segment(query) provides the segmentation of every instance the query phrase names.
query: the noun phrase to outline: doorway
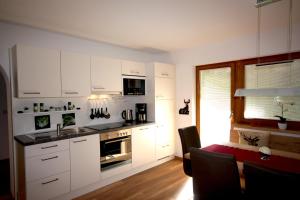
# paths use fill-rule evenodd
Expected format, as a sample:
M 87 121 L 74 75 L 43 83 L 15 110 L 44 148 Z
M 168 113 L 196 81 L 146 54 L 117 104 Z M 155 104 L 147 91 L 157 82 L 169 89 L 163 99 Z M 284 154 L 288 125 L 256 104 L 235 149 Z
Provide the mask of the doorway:
M 13 176 L 11 176 L 12 172 L 11 169 L 13 169 L 12 165 L 13 161 L 12 156 L 12 150 L 11 152 L 12 145 L 10 145 L 11 141 L 10 126 L 10 109 L 9 111 L 10 103 L 8 100 L 10 98 L 9 83 L 7 76 L 1 65 L 0 67 L 0 178 L 1 176 L 0 183 L 0 198 L 7 199 L 11 199 L 11 188 L 12 182 L 11 180 Z
M 234 71 L 232 63 L 224 63 L 221 65 L 213 65 L 201 66 L 197 67 L 197 109 L 197 124 L 200 134 L 201 146 L 205 147 L 212 144 L 219 144 L 230 141 L 231 118 L 232 108 L 231 98 L 232 94 L 232 78 Z

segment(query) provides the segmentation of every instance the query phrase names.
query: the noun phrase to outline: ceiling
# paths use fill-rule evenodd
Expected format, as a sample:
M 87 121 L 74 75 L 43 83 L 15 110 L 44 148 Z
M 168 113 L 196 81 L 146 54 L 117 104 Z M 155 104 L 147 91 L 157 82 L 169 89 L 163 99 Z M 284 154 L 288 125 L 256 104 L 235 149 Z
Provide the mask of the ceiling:
M 105 42 L 154 53 L 177 50 L 196 47 L 213 42 L 221 42 L 226 39 L 237 37 L 256 32 L 257 11 L 254 5 L 256 0 L 0 0 L 0 20 L 17 23 L 61 33 L 98 41 Z

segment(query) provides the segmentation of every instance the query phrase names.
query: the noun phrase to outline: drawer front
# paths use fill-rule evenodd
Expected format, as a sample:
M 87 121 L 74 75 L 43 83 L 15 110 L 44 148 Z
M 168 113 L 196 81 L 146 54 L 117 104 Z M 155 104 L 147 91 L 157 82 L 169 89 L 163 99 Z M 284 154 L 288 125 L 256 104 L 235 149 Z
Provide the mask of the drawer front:
M 35 180 L 46 177 L 56 174 L 71 170 L 70 169 L 70 159 L 69 150 L 65 151 L 63 151 L 50 154 L 42 155 L 29 158 L 28 157 L 25 161 L 26 163 L 25 167 L 26 175 L 26 180 L 29 181 Z
M 65 150 L 69 149 L 69 139 L 65 140 L 63 140 L 51 142 L 40 144 L 30 146 L 26 146 L 25 149 L 25 156 L 26 158 L 39 155 L 47 154 L 51 153 Z
M 26 196 L 27 196 L 26 200 L 45 200 L 50 199 L 63 194 L 70 192 L 70 173 L 66 172 L 42 179 L 36 181 L 28 182 L 26 183 L 27 187 L 27 192 Z

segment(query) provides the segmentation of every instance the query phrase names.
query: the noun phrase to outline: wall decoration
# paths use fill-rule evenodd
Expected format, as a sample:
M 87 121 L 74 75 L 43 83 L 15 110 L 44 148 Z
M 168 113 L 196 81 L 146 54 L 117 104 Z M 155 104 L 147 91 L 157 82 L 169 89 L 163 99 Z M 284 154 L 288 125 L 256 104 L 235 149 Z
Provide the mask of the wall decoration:
M 179 110 L 179 114 L 184 114 L 188 115 L 189 113 L 189 105 L 188 104 L 190 103 L 190 99 L 189 98 L 186 102 L 184 98 L 185 107 L 184 108 L 180 108 Z
M 37 130 L 50 128 L 51 123 L 50 122 L 50 115 L 43 115 L 39 116 L 35 116 L 35 129 Z
M 63 127 L 68 126 L 75 125 L 76 123 L 75 117 L 75 113 L 68 113 L 66 114 L 62 114 L 63 123 Z

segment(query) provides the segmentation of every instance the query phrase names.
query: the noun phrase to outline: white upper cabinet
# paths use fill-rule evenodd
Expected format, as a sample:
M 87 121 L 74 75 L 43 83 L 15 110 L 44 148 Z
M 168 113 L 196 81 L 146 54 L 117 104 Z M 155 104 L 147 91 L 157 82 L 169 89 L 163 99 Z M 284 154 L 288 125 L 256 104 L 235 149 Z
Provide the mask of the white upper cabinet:
M 92 56 L 91 59 L 91 88 L 92 92 L 109 92 L 107 93 L 114 92 L 121 93 L 122 91 L 121 67 L 121 61 L 116 59 L 105 58 L 96 56 Z
M 155 80 L 155 98 L 158 99 L 174 99 L 175 97 L 175 79 L 164 78 L 156 77 Z
M 174 65 L 162 63 L 154 63 L 155 76 L 157 77 L 170 78 L 175 78 L 175 69 Z
M 154 63 L 155 84 L 155 98 L 158 99 L 174 99 L 175 97 L 175 84 L 176 86 L 175 79 L 175 67 L 174 65 L 159 63 Z
M 90 56 L 88 55 L 84 55 L 76 53 L 62 51 L 61 54 L 61 76 L 62 92 L 62 96 L 65 97 L 72 97 L 89 96 L 90 94 Z
M 260 56 L 268 55 L 272 55 L 282 53 L 287 53 L 289 49 L 288 50 L 289 27 L 289 0 L 282 0 L 277 2 L 261 7 L 261 11 L 260 34 Z M 296 0 L 292 2 L 297 2 Z M 293 40 L 295 39 L 297 38 L 293 38 Z
M 13 48 L 14 55 L 13 57 L 14 67 L 16 71 L 17 79 L 17 92 L 16 90 L 17 97 L 57 97 L 61 96 L 60 66 L 60 52 L 57 50 L 48 49 L 26 46 L 18 45 Z
M 291 50 L 294 51 L 300 51 L 300 11 L 300 1 L 298 0 L 293 0 L 292 18 L 292 41 Z
M 142 76 L 146 76 L 146 72 L 145 65 L 144 63 L 129 61 L 127 61 L 123 60 L 122 63 L 122 74 L 125 75 L 129 75 Z

